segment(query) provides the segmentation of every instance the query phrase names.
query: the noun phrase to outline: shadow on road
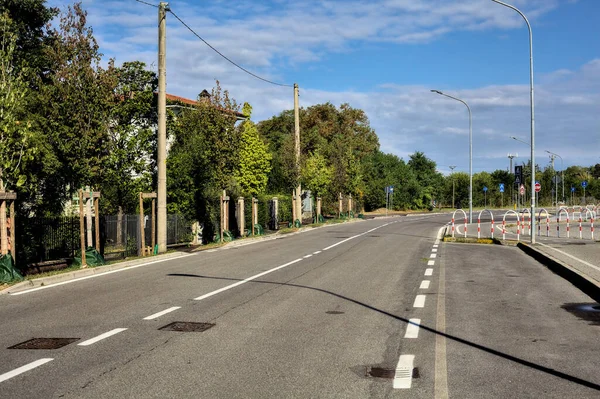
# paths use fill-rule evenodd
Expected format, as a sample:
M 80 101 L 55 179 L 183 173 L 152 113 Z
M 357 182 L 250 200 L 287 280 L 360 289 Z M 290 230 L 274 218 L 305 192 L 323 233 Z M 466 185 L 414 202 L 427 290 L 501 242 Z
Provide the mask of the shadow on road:
M 600 385 L 538 364 L 496 350 L 437 330 L 420 323 L 420 328 L 432 333 L 488 353 L 554 376 L 595 390 L 600 391 Z M 408 324 L 409 320 L 370 305 L 324 289 L 289 283 L 283 283 L 259 280 L 252 280 L 248 283 L 269 284 L 307 289 L 324 293 L 344 300 L 374 311 L 402 322 Z M 224 277 L 216 277 L 190 274 L 173 273 L 166 275 L 172 277 L 186 277 L 208 279 L 231 281 L 243 281 L 243 279 L 239 279 Z

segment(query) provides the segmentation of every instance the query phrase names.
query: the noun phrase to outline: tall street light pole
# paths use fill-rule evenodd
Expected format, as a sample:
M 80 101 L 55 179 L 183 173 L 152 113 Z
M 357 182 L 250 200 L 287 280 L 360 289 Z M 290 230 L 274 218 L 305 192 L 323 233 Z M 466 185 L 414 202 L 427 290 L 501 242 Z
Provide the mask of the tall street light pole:
M 535 214 L 535 189 L 534 185 L 535 179 L 535 134 L 534 111 L 534 81 L 532 35 L 531 25 L 526 17 L 520 10 L 513 6 L 498 0 L 491 0 L 494 2 L 509 8 L 519 13 L 526 23 L 528 28 L 529 34 L 530 65 L 530 104 L 531 120 L 530 124 L 531 128 L 531 173 L 532 178 L 531 191 L 531 212 L 532 218 L 531 239 L 531 243 L 535 245 L 535 236 L 534 232 L 536 229 L 536 221 L 534 216 Z
M 561 156 L 555 153 L 554 153 L 547 150 L 544 152 L 546 152 L 556 157 L 560 158 L 561 162 L 561 172 L 562 190 L 562 201 L 564 202 L 565 199 L 564 194 L 564 173 L 563 160 Z M 558 208 L 558 203 L 557 206 Z
M 472 188 L 472 179 L 473 175 L 472 170 L 472 115 L 471 110 L 468 104 L 464 101 L 458 98 L 449 95 L 442 92 L 438 90 L 431 90 L 431 92 L 453 99 L 462 103 L 467 107 L 469 116 L 469 223 L 473 223 L 472 216 L 473 209 Z
M 453 176 L 453 172 L 456 167 L 455 165 L 452 165 L 448 167 L 451 169 L 451 175 L 453 187 L 452 200 L 452 207 L 454 210 L 455 206 L 455 182 Z

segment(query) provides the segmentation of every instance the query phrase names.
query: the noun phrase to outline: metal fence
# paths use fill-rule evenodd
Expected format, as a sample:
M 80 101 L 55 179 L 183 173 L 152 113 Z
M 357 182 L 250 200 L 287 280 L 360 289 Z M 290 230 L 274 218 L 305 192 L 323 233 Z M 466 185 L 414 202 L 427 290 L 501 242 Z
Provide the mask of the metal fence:
M 17 261 L 22 268 L 50 261 L 67 260 L 73 258 L 81 246 L 80 237 L 80 221 L 79 216 L 73 217 L 35 218 L 17 218 L 16 232 L 17 236 Z M 134 256 L 138 255 L 141 242 L 139 215 L 127 215 L 115 216 L 111 215 L 100 218 L 100 245 L 101 253 L 107 260 Z M 191 221 L 180 215 L 167 215 L 167 245 L 171 246 L 188 243 L 192 240 L 192 230 Z M 150 219 L 146 214 L 144 224 L 145 246 L 152 246 L 151 225 Z M 95 224 L 92 222 L 92 236 L 95 241 Z

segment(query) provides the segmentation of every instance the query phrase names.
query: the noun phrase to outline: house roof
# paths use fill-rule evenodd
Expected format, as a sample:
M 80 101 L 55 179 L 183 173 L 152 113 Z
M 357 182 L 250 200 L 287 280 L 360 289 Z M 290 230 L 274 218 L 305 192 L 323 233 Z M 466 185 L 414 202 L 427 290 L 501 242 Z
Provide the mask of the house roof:
M 166 96 L 167 101 L 193 106 L 197 105 L 197 101 L 167 93 Z M 234 113 L 236 117 L 236 119 L 241 120 L 246 120 L 247 116 L 239 112 L 235 111 Z M 202 98 L 209 98 L 210 94 L 205 90 L 199 95 Z M 155 96 L 159 94 L 155 92 Z M 220 108 L 219 109 L 226 111 Z

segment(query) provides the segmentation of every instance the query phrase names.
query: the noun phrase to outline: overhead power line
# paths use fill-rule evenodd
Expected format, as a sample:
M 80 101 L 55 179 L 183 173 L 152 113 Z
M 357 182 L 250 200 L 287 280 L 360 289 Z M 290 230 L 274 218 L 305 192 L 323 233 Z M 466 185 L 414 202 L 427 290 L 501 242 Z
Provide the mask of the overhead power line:
M 158 8 L 158 5 L 153 4 L 140 0 L 134 0 L 136 1 L 143 4 L 157 8 Z
M 236 63 L 223 54 L 210 44 L 198 34 L 188 25 L 171 10 L 168 11 L 182 24 L 193 34 L 202 41 L 209 47 L 218 54 L 226 60 L 238 68 L 250 75 L 258 79 L 271 84 L 284 87 L 293 87 L 293 85 L 285 84 L 272 81 L 259 76 Z M 135 0 L 140 1 L 142 0 Z

